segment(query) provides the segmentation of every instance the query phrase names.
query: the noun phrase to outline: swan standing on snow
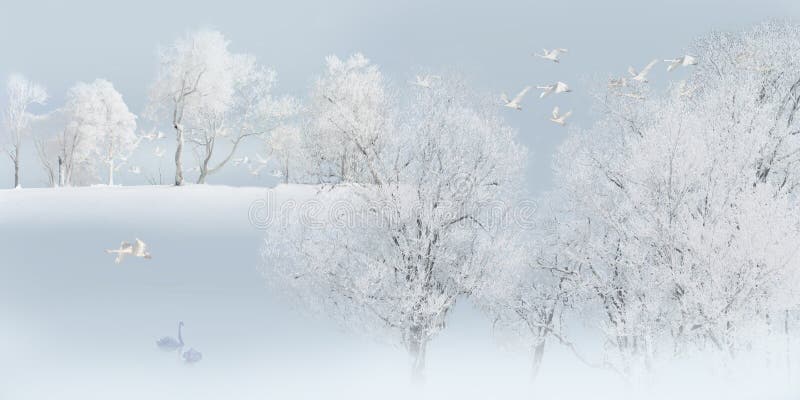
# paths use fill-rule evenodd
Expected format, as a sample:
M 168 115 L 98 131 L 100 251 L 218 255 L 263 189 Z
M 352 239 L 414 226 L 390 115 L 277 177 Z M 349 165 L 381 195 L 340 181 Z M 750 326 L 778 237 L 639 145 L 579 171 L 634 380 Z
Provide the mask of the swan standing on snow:
M 544 91 L 540 94 L 540 98 L 543 98 L 552 93 L 564 93 L 571 92 L 571 90 L 566 83 L 559 81 L 555 83 L 550 85 L 537 86 L 537 89 L 540 89 Z
M 117 254 L 117 257 L 115 259 L 115 263 L 120 264 L 126 255 L 148 259 L 152 258 L 150 254 L 146 249 L 146 244 L 142 241 L 136 237 L 134 244 L 123 241 L 118 249 L 105 250 L 108 254 Z
M 407 82 L 412 85 L 417 86 L 424 88 L 431 88 L 433 79 L 440 79 L 440 76 L 431 75 L 427 75 L 423 76 L 419 75 L 415 75 L 415 80 Z
M 201 353 L 193 348 L 190 347 L 189 349 L 182 353 L 182 358 L 186 364 L 193 364 L 198 362 L 202 360 L 202 353 Z
M 559 56 L 564 53 L 568 53 L 568 50 L 563 48 L 557 48 L 552 50 L 543 49 L 543 54 L 534 53 L 533 55 L 538 57 L 558 63 L 560 62 Z
M 184 324 L 183 321 L 179 321 L 178 326 L 178 340 L 170 336 L 165 336 L 155 342 L 158 348 L 164 351 L 174 351 L 182 348 L 184 344 L 181 331 Z
M 667 67 L 668 72 L 672 71 L 680 66 L 686 66 L 697 65 L 697 61 L 695 57 L 689 55 L 685 55 L 674 59 L 667 59 L 663 61 L 671 63 Z
M 561 115 L 559 115 L 560 110 L 558 106 L 555 106 L 552 112 L 552 116 L 550 119 L 551 121 L 563 126 L 566 124 L 566 120 L 572 113 L 572 111 L 569 111 Z
M 638 72 L 631 66 L 628 69 L 628 71 L 632 77 L 631 80 L 644 83 L 648 83 L 647 76 L 649 72 L 658 61 L 659 60 L 653 60 L 642 69 L 642 70 Z
M 506 94 L 504 93 L 501 94 L 501 97 L 504 103 L 504 106 L 518 110 L 522 110 L 520 103 L 523 98 L 531 88 L 531 86 L 527 86 L 519 93 L 517 95 L 513 100 L 509 100 Z

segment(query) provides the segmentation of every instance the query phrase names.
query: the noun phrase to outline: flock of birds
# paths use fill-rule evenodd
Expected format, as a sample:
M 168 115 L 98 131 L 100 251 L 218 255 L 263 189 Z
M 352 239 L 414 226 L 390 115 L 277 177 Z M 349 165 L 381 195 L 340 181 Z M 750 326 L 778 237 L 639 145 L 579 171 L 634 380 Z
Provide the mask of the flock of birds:
M 178 326 L 177 338 L 169 336 L 162 337 L 156 341 L 156 346 L 161 350 L 170 352 L 177 351 L 183 361 L 188 364 L 193 364 L 202 360 L 202 353 L 191 347 L 183 352 L 184 343 L 182 335 L 183 321 L 179 321 Z M 135 238 L 133 244 L 123 240 L 118 249 L 109 249 L 105 251 L 109 254 L 116 254 L 115 263 L 120 264 L 126 256 L 136 257 L 146 259 L 153 258 L 147 249 L 147 244 L 138 238 Z
M 653 60 L 639 71 L 632 66 L 627 69 L 630 76 L 611 79 L 608 83 L 609 89 L 626 87 L 632 83 L 648 83 L 648 74 L 659 60 Z M 502 105 L 515 110 L 522 110 L 522 100 L 533 87 L 527 85 L 511 100 L 505 93 L 501 93 Z M 551 84 L 536 86 L 541 92 L 540 99 L 552 94 L 568 93 L 572 91 L 567 84 L 560 81 Z M 684 55 L 676 58 L 663 60 L 669 63 L 666 70 L 670 72 L 680 67 L 696 65 L 698 61 L 694 56 Z M 534 56 L 556 63 L 560 63 L 560 57 L 569 51 L 564 48 L 557 48 L 550 50 L 544 48 L 542 53 L 533 53 Z M 555 105 L 549 120 L 561 126 L 565 126 L 568 118 L 572 115 L 572 111 L 561 113 L 560 108 Z M 415 81 L 409 82 L 415 85 L 425 87 L 430 87 L 430 77 L 417 76 Z M 635 93 L 625 93 L 619 92 L 619 96 L 637 99 L 645 99 L 642 95 Z

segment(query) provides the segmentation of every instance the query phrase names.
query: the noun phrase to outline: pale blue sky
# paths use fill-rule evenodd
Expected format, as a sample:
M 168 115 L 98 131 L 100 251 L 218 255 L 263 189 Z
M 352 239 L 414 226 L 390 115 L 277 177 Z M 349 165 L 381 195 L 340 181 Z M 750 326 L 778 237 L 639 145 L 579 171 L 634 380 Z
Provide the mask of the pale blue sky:
M 219 28 L 231 41 L 232 50 L 253 53 L 263 62 L 276 68 L 280 81 L 277 91 L 303 96 L 313 75 L 320 71 L 327 54 L 345 55 L 360 50 L 381 66 L 387 75 L 402 83 L 419 67 L 452 68 L 465 72 L 482 90 L 515 92 L 527 84 L 542 84 L 557 80 L 568 82 L 575 91 L 568 95 L 540 100 L 534 96 L 526 98 L 523 112 L 505 111 L 531 153 L 528 169 L 529 188 L 536 191 L 549 186 L 551 155 L 567 132 L 546 120 L 554 104 L 574 111 L 573 128 L 591 124 L 591 104 L 585 90 L 590 79 L 624 73 L 629 64 L 640 67 L 653 58 L 669 58 L 680 54 L 692 39 L 711 30 L 741 29 L 770 18 L 796 19 L 800 13 L 797 0 L 714 0 L 702 1 L 680 0 L 653 2 L 629 0 L 607 1 L 514 1 L 496 2 L 456 0 L 383 2 L 361 0 L 325 1 L 308 0 L 252 2 L 233 0 L 223 2 L 201 1 L 3 1 L 0 17 L 0 74 L 19 72 L 45 84 L 52 95 L 48 108 L 60 105 L 68 88 L 76 82 L 103 77 L 112 81 L 136 114 L 143 110 L 147 88 L 156 73 L 155 49 L 158 43 L 168 43 L 187 30 L 202 27 Z M 209 182 L 245 185 L 266 183 L 238 168 L 211 177 Z M 23 172 L 23 185 L 41 186 L 44 182 L 30 144 Z M 529 56 L 543 47 L 567 47 L 571 52 L 557 65 Z M 11 186 L 11 164 L 6 158 L 0 162 L 0 187 Z M 657 86 L 686 72 L 668 75 L 659 66 L 650 78 Z M 117 179 L 124 184 L 143 183 L 144 177 L 123 174 Z M 163 166 L 166 177 L 174 173 L 165 158 Z M 164 146 L 172 149 L 173 141 L 163 141 Z M 140 156 L 151 155 L 148 147 Z M 252 146 L 242 154 L 253 153 Z

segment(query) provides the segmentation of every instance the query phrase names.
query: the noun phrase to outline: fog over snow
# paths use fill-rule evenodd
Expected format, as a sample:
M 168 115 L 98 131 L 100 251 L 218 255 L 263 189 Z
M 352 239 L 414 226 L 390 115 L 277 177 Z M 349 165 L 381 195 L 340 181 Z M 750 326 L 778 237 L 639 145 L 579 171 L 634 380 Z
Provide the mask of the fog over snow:
M 409 1 L 186 2 L 4 1 L 0 8 L 0 378 L 0 399 L 257 399 L 769 399 L 800 397 L 800 134 L 800 5 L 791 1 L 556 2 Z

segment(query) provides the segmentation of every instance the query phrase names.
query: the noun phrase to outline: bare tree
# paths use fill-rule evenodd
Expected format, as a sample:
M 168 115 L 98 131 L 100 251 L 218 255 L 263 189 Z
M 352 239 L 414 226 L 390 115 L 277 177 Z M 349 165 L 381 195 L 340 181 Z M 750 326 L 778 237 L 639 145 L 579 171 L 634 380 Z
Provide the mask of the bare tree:
M 7 81 L 7 97 L 8 103 L 3 115 L 3 123 L 8 139 L 6 151 L 14 166 L 14 187 L 20 187 L 20 152 L 25 136 L 29 133 L 30 123 L 36 117 L 27 110 L 32 104 L 44 104 L 48 97 L 44 87 L 27 79 L 20 75 L 11 75 Z

